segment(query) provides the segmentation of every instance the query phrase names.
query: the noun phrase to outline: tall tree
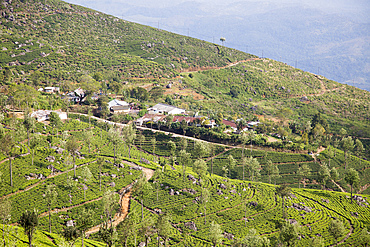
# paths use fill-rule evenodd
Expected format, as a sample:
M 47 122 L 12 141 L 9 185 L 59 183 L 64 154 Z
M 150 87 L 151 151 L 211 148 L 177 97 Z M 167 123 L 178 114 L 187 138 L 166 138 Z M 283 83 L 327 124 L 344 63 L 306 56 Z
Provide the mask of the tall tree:
M 108 247 L 114 246 L 118 239 L 118 234 L 114 226 L 113 225 L 109 226 L 109 223 L 106 221 L 104 221 L 98 232 L 98 235 L 103 242 L 107 244 Z
M 344 223 L 339 220 L 333 220 L 329 223 L 328 230 L 329 232 L 332 237 L 333 237 L 336 244 L 337 246 L 338 242 L 338 239 L 346 234 L 346 230 L 343 224 Z
M 155 223 L 153 218 L 151 217 L 147 217 L 149 218 L 146 218 L 141 222 L 139 230 L 139 235 L 141 235 L 145 240 L 145 246 L 148 246 L 148 241 L 150 237 L 150 236 L 154 234 L 154 225 Z
M 322 189 L 325 189 L 325 186 L 327 181 L 330 177 L 330 170 L 326 164 L 324 164 L 326 163 L 322 164 L 319 170 L 319 178 L 321 183 L 323 187 Z
M 98 157 L 97 162 L 99 169 L 99 189 L 101 192 L 101 180 L 102 172 L 102 168 L 104 161 L 105 160 L 101 157 Z
M 49 120 L 50 124 L 52 127 L 52 132 L 54 135 L 54 128 L 58 128 L 57 129 L 62 125 L 62 122 L 58 114 L 54 112 L 50 112 L 49 116 Z M 58 130 L 57 131 L 58 133 Z
M 12 164 L 12 160 L 11 156 L 13 153 L 15 146 L 15 142 L 12 134 L 11 133 L 7 133 L 1 138 L 0 143 L 0 148 L 1 152 L 7 156 L 9 161 L 10 182 L 10 184 L 11 188 L 13 185 L 13 181 Z
M 165 247 L 167 246 L 167 241 L 170 235 L 171 231 L 171 225 L 170 220 L 171 220 L 170 216 L 166 213 L 160 215 L 159 216 L 156 223 L 156 227 L 158 232 L 158 236 L 160 236 L 165 242 Z
M 32 117 L 30 115 L 27 110 L 24 115 L 24 119 L 23 124 L 27 131 L 27 138 L 28 146 L 30 146 L 30 131 L 34 129 L 35 127 L 35 119 Z
M 251 156 L 252 154 L 252 149 L 253 145 L 252 147 L 253 140 L 254 140 L 256 136 L 256 132 L 252 130 L 247 132 L 248 140 L 250 141 L 251 151 Z
M 134 144 L 134 141 L 136 137 L 136 131 L 132 125 L 130 124 L 131 125 L 127 125 L 123 128 L 122 133 L 124 140 L 126 143 L 129 149 L 129 158 L 131 158 L 131 149 Z
M 339 173 L 335 167 L 331 167 L 333 168 L 330 170 L 330 175 L 331 179 L 335 182 L 337 182 L 339 178 Z
M 119 130 L 112 128 L 108 130 L 108 138 L 110 142 L 111 143 L 112 143 L 114 150 L 114 164 L 116 164 L 116 150 L 117 146 L 121 143 L 121 140 Z
M 265 247 L 270 246 L 270 241 L 268 238 L 259 236 L 254 228 L 250 229 L 249 230 L 249 231 L 245 238 L 243 239 L 242 243 L 246 245 L 247 246 L 261 247 Z
M 244 158 L 246 159 L 245 164 L 246 162 L 246 168 L 249 173 L 249 176 L 252 181 L 254 181 L 255 176 L 257 179 L 260 175 L 261 166 L 260 165 L 257 159 L 251 156 L 248 158 Z
M 300 227 L 298 223 L 294 224 L 289 223 L 288 221 L 284 221 L 282 224 L 279 236 L 279 241 L 285 245 L 286 246 L 295 246 L 296 241 L 297 242 L 299 235 Z
M 34 163 L 34 157 L 35 149 L 40 146 L 41 142 L 41 136 L 37 134 L 34 134 L 29 144 L 30 150 L 31 148 L 32 156 L 32 167 Z
M 47 184 L 46 190 L 44 196 L 48 208 L 49 216 L 49 231 L 51 234 L 51 208 L 56 199 L 58 195 L 57 190 L 56 192 L 55 185 L 53 184 L 49 184 L 48 186 Z
M 207 188 L 203 188 L 202 190 L 201 197 L 201 204 L 203 205 L 204 209 L 204 214 L 205 220 L 204 224 L 208 223 L 207 222 L 206 217 L 206 209 L 207 203 L 210 199 L 211 195 L 209 190 Z
M 79 234 L 77 228 L 73 226 L 69 226 L 69 227 L 64 228 L 62 234 L 66 241 L 68 241 L 69 245 L 72 247 L 76 241 L 79 236 Z
M 25 234 L 27 235 L 29 242 L 29 247 L 33 247 L 32 246 L 33 235 L 38 225 L 38 218 L 36 210 L 32 211 L 28 211 L 26 210 L 21 216 L 18 223 L 19 223 L 20 226 L 24 228 Z
M 154 136 L 151 140 L 152 148 L 152 155 L 155 155 L 156 142 L 156 138 Z
M 231 178 L 231 170 L 233 170 L 235 168 L 236 162 L 232 155 L 230 155 L 232 154 L 228 155 L 227 159 L 227 163 L 226 168 L 227 166 L 228 174 L 229 178 Z
M 90 170 L 87 166 L 84 166 L 81 171 L 81 177 L 83 181 L 88 183 L 90 182 L 92 177 L 93 177 L 93 175 Z M 86 190 L 89 188 L 84 184 L 83 183 L 84 199 L 85 201 L 86 199 Z
M 156 189 L 157 201 L 159 200 L 158 194 L 159 192 L 160 185 L 160 181 L 161 181 L 163 177 L 163 173 L 161 169 L 159 168 L 157 168 L 154 173 L 153 178 Z
M 149 194 L 152 189 L 151 185 L 148 182 L 144 173 L 137 181 L 134 186 L 134 191 L 137 195 L 139 198 L 141 202 L 142 220 L 144 219 L 143 210 L 143 201 L 146 195 L 147 196 Z
M 341 146 L 345 154 L 345 171 L 347 167 L 347 158 L 348 152 L 353 150 L 354 146 L 354 140 L 353 142 L 352 137 L 348 136 L 350 137 L 344 137 L 341 141 Z
M 365 150 L 363 145 L 361 141 L 358 139 L 356 139 L 355 144 L 355 152 L 358 157 L 359 157 L 360 161 L 360 165 L 361 167 L 362 155 L 364 151 Z
M 208 152 L 208 146 L 206 142 L 200 141 L 195 141 L 194 145 L 193 158 L 194 159 L 202 159 Z
M 242 154 L 241 158 L 243 162 L 243 172 L 242 172 L 243 174 L 242 177 L 243 175 L 242 179 L 245 180 L 245 170 L 244 153 L 245 145 L 248 140 L 248 136 L 247 136 L 246 132 L 242 132 L 239 136 L 240 141 L 242 145 Z
M 354 187 L 358 187 L 359 185 L 360 180 L 358 172 L 352 168 L 351 167 L 345 175 L 345 178 L 344 178 L 347 183 L 350 184 L 351 188 L 351 204 L 353 200 L 352 194 L 353 188 Z
M 200 159 L 199 159 L 195 161 L 193 167 L 193 171 L 198 174 L 200 180 L 202 180 L 206 174 L 208 168 L 206 162 L 204 160 Z
M 180 152 L 179 157 L 180 164 L 182 165 L 183 181 L 184 182 L 185 182 L 186 172 L 186 167 L 188 166 L 191 159 L 191 154 L 186 152 L 185 148 L 184 150 L 183 148 Z
M 91 209 L 85 210 L 85 208 L 84 207 L 80 213 L 79 211 L 79 215 L 76 223 L 77 227 L 77 229 L 81 231 L 82 243 L 82 247 L 84 247 L 84 240 L 86 232 L 86 231 L 94 225 L 94 213 Z
M 139 134 L 138 136 L 138 140 L 140 145 L 140 149 L 142 150 L 142 145 L 144 141 L 145 143 L 145 136 L 143 134 Z M 141 157 L 142 151 L 141 153 L 140 151 L 140 159 Z
M 5 237 L 5 225 L 10 221 L 11 217 L 11 201 L 10 201 L 6 198 L 2 199 L 0 199 L 0 219 L 3 226 L 2 233 L 3 231 L 3 241 L 4 245 L 2 246 L 6 246 Z M 1 180 L 0 182 L 1 184 Z
M 212 221 L 210 226 L 209 233 L 209 238 L 212 243 L 214 247 L 216 247 L 217 244 L 221 244 L 223 236 L 222 231 L 220 225 L 213 221 Z
M 279 186 L 274 190 L 276 190 L 276 194 L 280 196 L 282 199 L 283 218 L 286 218 L 285 211 L 285 197 L 289 195 L 290 195 L 291 191 L 291 188 L 284 184 Z
M 94 134 L 92 130 L 87 130 L 89 131 L 85 131 L 84 134 L 84 138 L 86 143 L 87 143 L 89 152 L 90 154 L 91 149 L 90 151 L 91 143 L 92 143 L 94 138 Z
M 309 166 L 307 164 L 303 164 L 303 165 L 299 167 L 298 172 L 298 174 L 300 178 L 300 180 L 303 179 L 304 183 L 304 188 L 306 183 L 305 181 L 310 174 L 311 174 L 311 170 Z M 300 187 L 300 182 L 302 181 L 299 181 L 299 189 Z
M 76 177 L 76 157 L 79 146 L 79 145 L 75 137 L 71 137 L 73 138 L 69 138 L 68 142 L 67 140 L 66 148 L 67 150 L 73 158 L 74 166 L 74 177 Z

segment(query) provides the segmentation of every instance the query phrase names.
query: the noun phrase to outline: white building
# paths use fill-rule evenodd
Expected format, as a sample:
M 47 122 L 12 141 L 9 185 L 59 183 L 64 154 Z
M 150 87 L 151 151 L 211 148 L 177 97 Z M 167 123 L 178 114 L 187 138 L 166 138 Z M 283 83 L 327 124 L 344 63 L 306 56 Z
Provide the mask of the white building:
M 49 116 L 51 112 L 53 112 L 57 113 L 61 120 L 66 120 L 67 118 L 67 113 L 65 112 L 59 111 L 43 110 L 39 110 L 34 112 L 31 114 L 31 117 L 33 117 L 39 122 L 45 121 L 49 119 Z
M 149 114 L 167 114 L 172 115 L 181 114 L 185 114 L 185 110 L 177 107 L 161 103 L 159 103 L 152 107 L 147 109 Z

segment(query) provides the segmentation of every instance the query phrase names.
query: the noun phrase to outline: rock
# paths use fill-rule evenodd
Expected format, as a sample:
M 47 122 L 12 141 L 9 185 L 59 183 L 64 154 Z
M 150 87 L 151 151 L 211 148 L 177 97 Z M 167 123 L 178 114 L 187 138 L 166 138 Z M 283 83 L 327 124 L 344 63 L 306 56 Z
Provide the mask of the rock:
M 217 190 L 217 194 L 220 195 L 224 194 L 223 193 L 221 190 Z
M 235 194 L 237 193 L 235 189 L 234 189 L 229 192 Z
M 188 180 L 192 181 L 194 183 L 198 180 L 192 175 L 190 174 L 187 176 Z
M 198 192 L 193 189 L 189 189 L 189 193 L 193 195 L 194 195 Z
M 145 247 L 146 246 L 145 242 L 141 242 L 138 246 L 139 247 Z
M 297 224 L 298 223 L 297 220 L 293 219 L 288 219 L 289 223 L 292 224 Z
M 111 187 L 115 187 L 115 182 L 111 182 L 110 185 Z
M 220 188 L 223 189 L 227 189 L 226 185 L 222 184 L 220 184 Z
M 258 203 L 253 201 L 249 203 L 249 205 L 254 207 L 258 206 Z
M 243 191 L 247 191 L 247 189 L 245 188 L 243 188 Z
M 180 195 L 180 193 L 181 192 L 177 191 L 176 190 L 175 195 Z
M 310 207 L 306 206 L 304 206 L 303 210 L 309 213 L 313 212 L 312 211 L 312 209 Z
M 224 232 L 223 236 L 224 234 L 224 238 L 228 238 L 226 239 L 230 240 L 234 239 L 234 235 L 230 233 Z
M 144 158 L 141 158 L 140 161 L 141 163 L 150 164 L 150 161 Z
M 66 226 L 69 227 L 73 227 L 74 225 L 74 224 L 73 220 L 70 220 L 66 222 Z
M 135 170 L 142 170 L 142 167 L 138 166 L 134 166 L 136 167 L 130 167 L 130 169 Z
M 113 178 L 116 178 L 118 176 L 115 174 L 111 174 L 112 179 Z
M 49 156 L 45 158 L 48 162 L 54 162 L 55 161 L 55 157 L 53 156 Z
M 184 226 L 189 228 L 190 229 L 194 231 L 198 231 L 197 230 L 196 224 L 192 221 L 188 222 L 186 222 L 185 221 Z
M 169 195 L 173 196 L 175 193 L 173 189 L 170 189 Z
M 163 214 L 162 213 L 161 209 L 155 208 L 154 211 L 159 214 Z

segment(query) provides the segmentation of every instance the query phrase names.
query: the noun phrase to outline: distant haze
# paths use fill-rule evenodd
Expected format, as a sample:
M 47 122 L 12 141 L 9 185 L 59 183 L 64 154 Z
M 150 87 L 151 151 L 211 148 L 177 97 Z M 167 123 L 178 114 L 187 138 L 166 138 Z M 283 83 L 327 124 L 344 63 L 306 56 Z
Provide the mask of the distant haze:
M 260 1 L 216 0 L 150 0 L 112 0 L 108 1 L 88 0 L 69 0 L 68 2 L 80 5 L 122 18 L 129 21 L 160 28 L 165 30 L 211 42 L 220 43 L 220 37 L 226 37 L 225 45 L 260 56 L 271 58 L 313 73 L 318 73 L 338 82 L 350 84 L 370 91 L 370 0 L 308 0 L 304 1 L 292 0 L 264 0 Z

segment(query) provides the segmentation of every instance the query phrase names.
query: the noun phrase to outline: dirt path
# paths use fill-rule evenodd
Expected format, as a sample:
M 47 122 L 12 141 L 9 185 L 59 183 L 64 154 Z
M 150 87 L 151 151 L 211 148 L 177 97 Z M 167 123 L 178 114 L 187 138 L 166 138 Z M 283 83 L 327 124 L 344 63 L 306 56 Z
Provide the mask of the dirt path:
M 131 183 L 131 184 L 121 189 L 119 194 L 121 195 L 120 198 L 120 210 L 118 213 L 117 212 L 113 218 L 113 226 L 116 227 L 119 223 L 123 221 L 129 212 L 131 195 L 131 189 L 134 184 L 135 183 Z M 149 168 L 142 167 L 142 170 L 148 180 L 154 175 L 154 171 L 151 169 L 147 169 Z M 85 234 L 90 235 L 99 231 L 101 224 L 96 226 L 95 226 L 87 231 Z M 130 166 L 137 166 L 136 164 L 126 161 L 122 162 Z

